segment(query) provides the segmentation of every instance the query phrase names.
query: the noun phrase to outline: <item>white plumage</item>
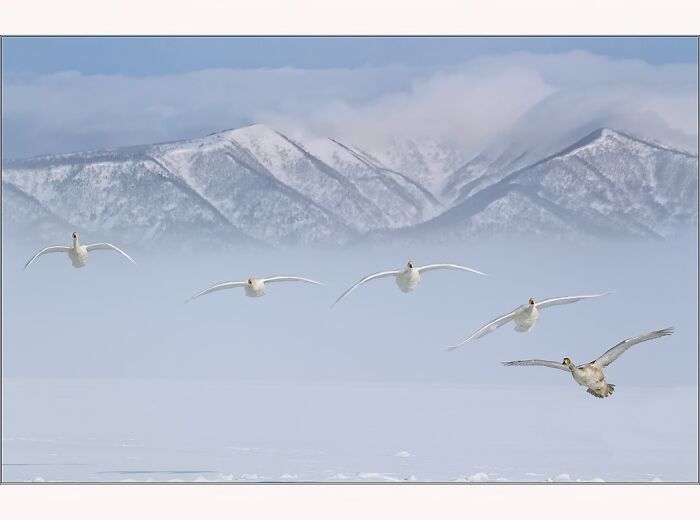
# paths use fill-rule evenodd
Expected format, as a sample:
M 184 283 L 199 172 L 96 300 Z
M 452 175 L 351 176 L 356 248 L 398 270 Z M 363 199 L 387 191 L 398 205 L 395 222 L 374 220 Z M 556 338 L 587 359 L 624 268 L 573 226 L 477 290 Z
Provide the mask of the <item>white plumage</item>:
M 404 269 L 379 272 L 366 276 L 347 290 L 332 304 L 335 305 L 361 285 L 371 280 L 386 277 L 393 276 L 397 285 L 402 292 L 406 293 L 410 292 L 417 286 L 421 279 L 421 273 L 438 269 L 451 269 L 464 271 L 486 276 L 486 274 L 480 271 L 456 264 L 431 264 L 420 267 L 415 266 L 411 260 Z
M 95 250 L 112 250 L 117 252 L 122 255 L 132 263 L 137 264 L 127 253 L 110 243 L 96 243 L 83 246 L 79 242 L 79 237 L 77 232 L 72 232 L 73 246 L 49 246 L 41 250 L 37 253 L 28 261 L 24 267 L 26 269 L 40 256 L 45 254 L 62 252 L 67 254 L 74 268 L 80 268 L 85 266 L 88 258 L 88 253 Z
M 520 306 L 509 313 L 499 317 L 491 321 L 463 340 L 455 345 L 448 347 L 448 349 L 453 350 L 473 339 L 478 339 L 486 335 L 509 322 L 514 321 L 516 325 L 514 329 L 519 332 L 527 332 L 536 324 L 540 310 L 551 306 L 568 304 L 576 302 L 581 300 L 599 297 L 610 293 L 602 293 L 598 294 L 574 296 L 557 297 L 544 300 L 538 303 L 531 297 L 528 303 Z
M 229 289 L 237 287 L 243 287 L 245 291 L 246 296 L 251 297 L 262 297 L 265 293 L 266 284 L 285 281 L 297 281 L 320 285 L 324 284 L 310 279 L 293 276 L 273 276 L 266 278 L 250 278 L 245 281 L 235 281 L 223 282 L 212 286 L 189 298 L 185 303 L 204 295 L 224 289 Z

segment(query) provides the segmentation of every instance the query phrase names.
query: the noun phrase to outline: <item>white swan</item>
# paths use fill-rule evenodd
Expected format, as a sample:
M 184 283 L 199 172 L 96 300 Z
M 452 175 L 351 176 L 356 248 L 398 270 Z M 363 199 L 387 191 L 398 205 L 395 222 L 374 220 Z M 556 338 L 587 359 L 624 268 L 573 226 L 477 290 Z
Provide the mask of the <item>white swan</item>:
M 245 281 L 236 282 L 230 281 L 217 284 L 206 289 L 186 300 L 185 303 L 199 297 L 216 291 L 238 287 L 244 287 L 246 296 L 251 297 L 262 297 L 265 293 L 265 283 L 288 281 L 298 281 L 320 285 L 324 284 L 310 279 L 293 276 L 274 276 L 266 278 L 249 278 Z
M 343 293 L 334 303 L 333 305 L 338 303 L 360 285 L 371 280 L 383 277 L 393 276 L 397 285 L 401 291 L 407 293 L 412 291 L 420 281 L 422 272 L 438 269 L 452 269 L 470 272 L 485 276 L 486 274 L 477 270 L 454 264 L 432 264 L 419 267 L 415 266 L 413 262 L 409 261 L 405 269 L 380 272 L 369 275 L 362 279 Z
M 536 365 L 570 371 L 574 379 L 579 385 L 587 387 L 587 392 L 596 397 L 603 398 L 611 395 L 614 391 L 615 385 L 606 382 L 603 370 L 633 345 L 649 340 L 672 334 L 673 327 L 651 332 L 637 337 L 624 340 L 607 351 L 597 359 L 587 364 L 576 366 L 567 356 L 562 363 L 535 359 L 531 360 L 504 362 L 503 366 L 531 366 Z
M 530 298 L 528 303 L 520 306 L 509 313 L 495 319 L 482 327 L 465 339 L 455 345 L 448 347 L 449 350 L 454 350 L 470 340 L 480 338 L 493 331 L 512 320 L 516 323 L 514 330 L 521 332 L 528 332 L 535 324 L 539 315 L 539 310 L 550 306 L 568 304 L 576 302 L 581 300 L 599 297 L 610 293 L 599 293 L 601 294 L 559 297 L 547 299 L 537 303 L 534 298 Z
M 83 246 L 79 244 L 79 236 L 77 232 L 72 232 L 73 246 L 50 246 L 41 250 L 30 259 L 24 267 L 26 269 L 40 256 L 45 254 L 62 252 L 67 253 L 72 263 L 73 267 L 78 268 L 85 267 L 87 260 L 89 251 L 104 249 L 113 250 L 121 254 L 131 262 L 137 264 L 129 255 L 117 247 L 109 243 L 96 243 Z

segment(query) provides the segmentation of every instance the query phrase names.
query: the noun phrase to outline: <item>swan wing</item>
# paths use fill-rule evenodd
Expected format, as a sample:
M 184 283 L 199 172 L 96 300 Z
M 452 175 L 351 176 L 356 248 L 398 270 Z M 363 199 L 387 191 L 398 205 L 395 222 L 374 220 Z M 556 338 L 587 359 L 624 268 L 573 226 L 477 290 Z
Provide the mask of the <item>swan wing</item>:
M 338 303 L 347 296 L 358 287 L 363 284 L 371 280 L 383 277 L 391 276 L 395 276 L 399 275 L 403 271 L 397 270 L 387 271 L 375 273 L 367 276 L 362 279 L 347 290 L 333 303 L 333 306 Z
M 67 253 L 71 248 L 67 246 L 48 246 L 35 254 L 25 265 L 23 269 L 27 269 L 38 257 L 45 254 L 63 252 Z
M 95 244 L 91 244 L 85 246 L 88 252 L 95 250 L 112 250 L 118 252 L 131 262 L 136 265 L 136 262 L 125 252 L 112 244 L 108 243 L 96 243 Z
M 248 282 L 238 282 L 228 281 L 230 282 L 225 282 L 214 285 L 198 293 L 184 302 L 187 303 L 194 299 L 207 294 L 221 290 L 228 289 L 245 286 Z
M 628 349 L 634 345 L 646 341 L 669 335 L 673 333 L 673 327 L 670 327 L 645 334 L 632 338 L 628 338 L 614 346 L 607 351 L 592 363 L 601 368 L 608 366 L 623 354 Z

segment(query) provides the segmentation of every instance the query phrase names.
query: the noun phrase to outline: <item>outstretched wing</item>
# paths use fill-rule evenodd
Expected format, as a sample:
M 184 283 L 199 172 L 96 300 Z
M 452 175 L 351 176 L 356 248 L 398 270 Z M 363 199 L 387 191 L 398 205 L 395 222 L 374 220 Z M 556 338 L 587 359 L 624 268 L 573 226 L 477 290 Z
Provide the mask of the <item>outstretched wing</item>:
M 504 325 L 513 319 L 518 309 L 517 309 L 507 314 L 499 317 L 490 322 L 479 329 L 471 335 L 457 344 L 448 347 L 448 350 L 454 350 L 470 340 L 480 338 Z
M 236 287 L 241 287 L 247 284 L 247 282 L 230 282 L 225 282 L 214 285 L 204 290 L 185 301 L 187 303 L 192 300 L 199 297 L 219 290 L 228 289 Z
M 552 298 L 545 300 L 536 303 L 536 308 L 539 309 L 545 308 L 551 306 L 567 304 L 573 303 L 581 300 L 599 297 L 610 293 L 600 293 L 600 294 L 560 297 Z
M 273 276 L 268 278 L 264 278 L 261 280 L 265 283 L 279 282 L 286 281 L 298 281 L 320 285 L 324 285 L 323 283 L 319 282 L 309 279 L 300 277 L 292 276 Z
M 62 252 L 67 252 L 71 249 L 67 246 L 50 246 L 41 250 L 32 257 L 25 265 L 23 269 L 27 269 L 38 257 L 44 254 Z
M 567 366 L 560 362 L 550 361 L 544 360 L 534 359 L 532 360 L 525 360 L 505 362 L 501 363 L 505 366 L 543 366 L 563 370 L 568 372 L 570 370 Z
M 108 243 L 96 243 L 95 244 L 91 244 L 85 246 L 88 252 L 95 250 L 113 250 L 119 253 L 136 265 L 136 262 L 126 253 L 122 250 L 112 244 Z
M 348 295 L 355 289 L 362 284 L 371 280 L 378 278 L 390 276 L 396 276 L 402 272 L 399 270 L 390 271 L 380 272 L 369 275 L 362 279 L 343 293 L 333 304 L 333 306 L 335 305 Z
M 418 268 L 419 273 L 432 270 L 439 269 L 449 269 L 465 271 L 474 273 L 485 276 L 489 276 L 487 274 L 480 271 L 463 266 L 454 264 L 430 264 Z
M 609 365 L 624 353 L 629 348 L 634 345 L 645 341 L 654 339 L 672 334 L 674 329 L 672 327 L 655 331 L 637 337 L 626 339 L 619 343 L 607 351 L 592 363 L 601 368 Z

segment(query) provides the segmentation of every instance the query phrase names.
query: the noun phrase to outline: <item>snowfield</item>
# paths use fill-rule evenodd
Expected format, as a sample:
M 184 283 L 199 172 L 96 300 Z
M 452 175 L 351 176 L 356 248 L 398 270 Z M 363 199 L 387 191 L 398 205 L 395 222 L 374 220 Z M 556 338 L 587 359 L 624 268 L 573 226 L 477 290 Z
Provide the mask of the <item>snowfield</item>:
M 696 387 L 668 388 L 660 398 L 648 389 L 626 387 L 606 409 L 595 410 L 597 402 L 570 385 L 528 387 L 526 396 L 518 386 L 329 383 L 325 384 L 180 380 L 176 381 L 12 379 L 5 381 L 6 419 L 3 474 L 4 481 L 217 482 L 561 482 L 692 481 L 696 479 L 694 417 L 676 414 L 678 408 L 690 409 L 696 403 Z M 597 424 L 583 427 L 555 412 L 568 404 L 596 416 Z M 414 456 L 393 456 L 392 450 L 408 447 Z M 230 450 L 232 441 L 243 445 Z

